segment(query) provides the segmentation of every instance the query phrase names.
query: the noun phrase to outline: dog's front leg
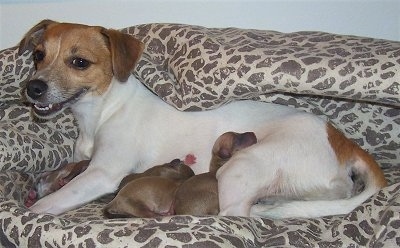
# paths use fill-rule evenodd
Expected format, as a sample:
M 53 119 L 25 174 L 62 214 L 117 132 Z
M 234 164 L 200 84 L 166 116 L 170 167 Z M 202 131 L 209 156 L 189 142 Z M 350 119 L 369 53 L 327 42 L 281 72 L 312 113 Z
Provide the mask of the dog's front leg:
M 61 189 L 41 199 L 30 208 L 33 212 L 40 213 L 48 213 L 57 215 L 86 203 L 108 193 L 115 191 L 118 186 L 119 182 L 128 171 L 120 170 L 116 173 L 113 173 L 101 167 L 99 168 L 94 164 L 91 163 L 86 171 L 79 175 Z

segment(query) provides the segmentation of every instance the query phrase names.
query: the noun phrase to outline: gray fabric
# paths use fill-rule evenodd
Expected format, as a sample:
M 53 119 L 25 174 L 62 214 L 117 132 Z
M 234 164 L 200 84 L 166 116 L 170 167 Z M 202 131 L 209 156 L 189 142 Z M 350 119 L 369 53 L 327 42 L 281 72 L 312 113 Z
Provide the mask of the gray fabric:
M 227 102 L 239 99 L 250 99 L 279 103 L 308 111 L 330 120 L 340 129 L 372 154 L 383 168 L 390 185 L 346 216 L 335 216 L 312 219 L 293 219 L 276 221 L 261 218 L 176 216 L 152 219 L 105 220 L 101 212 L 102 207 L 112 198 L 111 194 L 60 216 L 40 215 L 31 212 L 22 205 L 29 190 L 33 185 L 38 172 L 49 170 L 72 160 L 74 142 L 78 132 L 72 115 L 67 111 L 54 120 L 42 123 L 35 122 L 30 115 L 29 107 L 24 105 L 20 95 L 24 82 L 33 72 L 32 64 L 29 52 L 19 57 L 14 47 L 0 52 L 0 169 L 0 242 L 5 247 L 85 246 L 92 247 L 103 245 L 110 247 L 137 246 L 152 247 L 192 245 L 200 247 L 318 246 L 325 247 L 352 246 L 399 246 L 400 180 L 400 130 L 400 99 L 399 94 L 400 72 L 400 42 L 314 32 L 281 33 L 272 31 L 230 29 L 209 29 L 195 26 L 166 24 L 147 24 L 128 28 L 123 31 L 134 35 L 145 42 L 146 50 L 134 74 L 153 91 L 168 103 L 183 111 L 193 111 L 215 108 Z

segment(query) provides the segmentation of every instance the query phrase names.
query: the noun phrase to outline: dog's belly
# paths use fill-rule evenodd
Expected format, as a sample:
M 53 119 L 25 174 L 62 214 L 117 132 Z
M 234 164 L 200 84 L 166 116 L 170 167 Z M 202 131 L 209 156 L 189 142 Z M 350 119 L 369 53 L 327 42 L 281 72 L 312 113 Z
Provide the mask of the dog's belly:
M 73 109 L 74 113 L 77 117 L 83 139 L 76 144 L 76 153 L 84 155 L 84 159 L 92 158 L 92 165 L 106 169 L 112 164 L 118 174 L 117 178 L 130 172 L 141 172 L 155 165 L 164 163 L 176 158 L 182 158 L 191 153 L 197 158 L 197 162 L 192 167 L 196 174 L 208 171 L 212 147 L 217 137 L 227 131 L 242 132 L 254 132 L 258 138 L 262 138 L 268 130 L 268 123 L 299 112 L 295 109 L 280 105 L 246 100 L 229 103 L 214 110 L 193 112 L 182 112 L 169 105 L 153 94 L 132 76 L 129 83 L 113 82 L 107 94 L 101 97 L 88 96 L 80 102 L 76 103 Z M 94 112 L 87 106 L 87 102 L 95 102 L 98 112 Z
M 216 139 L 222 134 L 229 131 L 240 132 L 254 132 L 258 138 L 262 138 L 270 132 L 268 124 L 299 112 L 291 108 L 283 106 L 272 104 L 249 101 L 238 101 L 226 105 L 214 110 L 198 112 L 181 112 L 164 103 L 162 107 L 146 119 L 146 130 L 139 131 L 135 130 L 137 134 L 142 133 L 146 133 L 146 137 L 142 137 L 141 149 L 144 150 L 142 162 L 143 167 L 139 168 L 139 172 L 146 169 L 151 166 L 168 162 L 176 158 L 183 158 L 189 154 L 193 154 L 196 158 L 196 163 L 191 167 L 196 174 L 203 173 L 208 171 L 211 157 L 211 149 Z

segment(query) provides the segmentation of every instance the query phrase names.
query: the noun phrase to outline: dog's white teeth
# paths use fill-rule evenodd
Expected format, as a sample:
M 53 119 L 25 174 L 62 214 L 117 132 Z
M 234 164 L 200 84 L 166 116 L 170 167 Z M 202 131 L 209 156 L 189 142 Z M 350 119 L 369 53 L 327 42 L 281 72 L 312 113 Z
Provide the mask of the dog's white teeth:
M 53 105 L 51 103 L 50 105 L 43 107 L 36 105 L 34 105 L 36 109 L 43 111 L 47 111 L 51 109 L 52 109 Z

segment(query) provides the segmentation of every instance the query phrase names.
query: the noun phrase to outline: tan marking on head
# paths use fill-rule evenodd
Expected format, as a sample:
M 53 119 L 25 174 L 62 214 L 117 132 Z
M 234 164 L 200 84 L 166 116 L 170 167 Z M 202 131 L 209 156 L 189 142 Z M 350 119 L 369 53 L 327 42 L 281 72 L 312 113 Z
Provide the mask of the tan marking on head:
M 104 29 L 100 32 L 107 37 L 109 42 L 109 48 L 111 52 L 111 57 L 114 76 L 121 82 L 125 82 L 128 78 L 139 59 L 142 53 L 144 48 L 144 44 L 138 40 L 127 34 L 122 33 L 118 31 L 110 29 Z
M 19 53 L 23 53 L 26 50 L 42 50 L 45 54 L 44 60 L 37 63 L 37 71 L 35 77 L 53 83 L 59 90 L 70 96 L 77 92 L 78 89 L 84 88 L 88 89 L 95 94 L 102 94 L 107 90 L 113 76 L 115 76 L 120 82 L 126 81 L 133 70 L 143 50 L 143 44 L 132 36 L 113 30 L 108 30 L 101 27 L 67 23 L 60 23 L 46 20 L 41 22 L 31 29 L 20 42 Z M 75 59 L 83 59 L 89 62 L 89 67 L 82 69 L 75 67 L 72 62 Z
M 50 25 L 58 23 L 51 20 L 43 20 L 37 24 L 28 31 L 23 38 L 19 44 L 19 48 L 18 53 L 20 55 L 27 50 L 31 50 L 41 42 L 42 42 L 42 38 L 44 30 Z
M 357 159 L 364 161 L 367 166 L 366 170 L 370 172 L 374 177 L 375 182 L 378 186 L 383 187 L 387 185 L 387 183 L 383 173 L 380 167 L 376 162 L 373 157 L 361 148 L 355 143 L 344 136 L 344 134 L 339 131 L 328 122 L 327 127 L 328 140 L 335 153 L 339 163 L 343 166 L 346 166 L 348 163 Z

